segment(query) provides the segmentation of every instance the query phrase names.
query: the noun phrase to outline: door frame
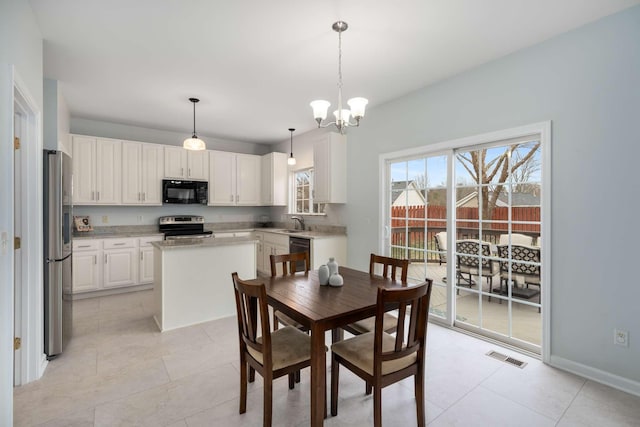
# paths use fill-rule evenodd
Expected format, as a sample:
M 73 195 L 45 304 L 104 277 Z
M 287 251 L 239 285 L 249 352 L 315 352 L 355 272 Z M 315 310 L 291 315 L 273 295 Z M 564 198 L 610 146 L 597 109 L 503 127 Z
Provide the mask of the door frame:
M 39 379 L 42 375 L 47 364 L 43 340 L 44 333 L 43 286 L 43 171 L 42 114 L 24 82 L 14 70 L 13 74 L 12 101 L 13 108 L 12 117 L 16 114 L 21 114 L 21 145 L 19 157 L 21 164 L 16 167 L 16 179 L 20 179 L 20 183 L 12 182 L 13 194 L 18 187 L 21 193 L 13 195 L 16 205 L 13 210 L 21 212 L 20 229 L 14 229 L 12 235 L 21 237 L 20 259 L 13 262 L 22 269 L 18 274 L 14 271 L 14 281 L 15 290 L 20 290 L 19 304 L 12 318 L 12 325 L 16 317 L 20 318 L 22 343 L 20 371 L 15 385 L 24 384 Z M 17 131 L 12 128 L 12 134 Z
M 542 165 L 541 235 L 542 239 L 542 280 L 545 288 L 541 289 L 542 305 L 542 335 L 541 354 L 543 362 L 550 363 L 550 344 L 551 340 L 550 327 L 551 319 L 550 315 L 551 273 L 551 159 L 551 139 L 552 121 L 541 122 L 440 142 L 389 153 L 379 154 L 379 223 L 378 230 L 379 252 L 383 254 L 389 244 L 390 231 L 387 225 L 389 221 L 387 207 L 389 203 L 387 191 L 388 173 L 386 166 L 387 162 L 395 159 L 446 152 L 460 148 L 476 146 L 492 142 L 524 137 L 530 135 L 539 135 L 541 143 Z M 453 306 L 455 288 L 449 283 L 449 299 L 447 313 L 446 326 L 453 327 Z M 448 210 L 455 209 L 455 201 L 453 197 L 448 197 Z M 449 243 L 448 248 L 447 259 L 451 259 L 453 249 Z M 449 164 L 448 180 L 451 181 L 452 164 Z M 449 263 L 449 277 L 454 270 L 453 263 Z M 447 222 L 449 228 L 454 224 Z M 448 236 L 451 240 L 454 236 Z

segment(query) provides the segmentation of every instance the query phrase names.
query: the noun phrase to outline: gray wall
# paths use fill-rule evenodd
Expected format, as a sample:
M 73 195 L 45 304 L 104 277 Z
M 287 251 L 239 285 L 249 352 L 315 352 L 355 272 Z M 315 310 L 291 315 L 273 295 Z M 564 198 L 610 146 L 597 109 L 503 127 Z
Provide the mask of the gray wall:
M 360 128 L 350 130 L 348 141 L 348 199 L 346 222 L 349 234 L 348 263 L 366 269 L 368 253 L 378 249 L 379 199 L 380 192 L 378 162 L 380 154 L 552 119 L 551 248 L 551 360 L 569 361 L 571 365 L 593 373 L 605 372 L 634 381 L 635 391 L 640 390 L 640 317 L 637 305 L 640 300 L 640 287 L 636 271 L 638 239 L 637 214 L 640 207 L 636 171 L 640 156 L 640 6 L 601 20 L 370 110 Z M 630 331 L 630 347 L 625 348 L 613 346 L 613 329 L 617 327 Z
M 13 212 L 14 208 L 13 193 L 13 123 L 12 66 L 30 93 L 38 109 L 42 112 L 43 94 L 42 37 L 28 1 L 24 0 L 0 1 L 0 231 L 7 232 L 9 241 L 13 241 Z M 0 291 L 0 425 L 12 425 L 13 385 L 13 270 L 14 260 L 13 251 L 9 251 L 6 255 L 0 255 L 0 281 L 2 285 Z M 38 155 L 28 161 L 37 163 L 42 156 Z M 26 242 L 28 245 L 37 246 L 38 242 Z M 30 188 L 25 191 L 38 191 L 37 187 Z

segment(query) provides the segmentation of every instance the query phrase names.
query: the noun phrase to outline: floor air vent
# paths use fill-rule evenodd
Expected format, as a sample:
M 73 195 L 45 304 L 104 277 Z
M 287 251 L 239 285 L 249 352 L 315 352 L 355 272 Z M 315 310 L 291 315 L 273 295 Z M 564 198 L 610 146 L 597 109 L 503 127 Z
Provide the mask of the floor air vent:
M 527 364 L 527 363 L 516 359 L 498 352 L 495 351 L 491 351 L 486 354 L 491 357 L 504 362 L 520 368 L 524 368 Z

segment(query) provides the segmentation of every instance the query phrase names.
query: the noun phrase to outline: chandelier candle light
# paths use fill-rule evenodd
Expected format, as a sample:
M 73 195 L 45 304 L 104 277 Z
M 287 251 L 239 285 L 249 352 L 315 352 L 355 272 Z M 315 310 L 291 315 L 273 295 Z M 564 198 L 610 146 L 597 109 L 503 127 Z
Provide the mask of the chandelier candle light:
M 348 126 L 359 126 L 360 119 L 364 117 L 365 112 L 365 108 L 368 103 L 366 98 L 359 97 L 351 98 L 347 102 L 351 110 L 347 109 L 343 109 L 342 100 L 342 79 L 341 60 L 342 56 L 341 39 L 341 34 L 348 29 L 348 24 L 343 21 L 337 21 L 332 25 L 332 29 L 338 33 L 338 45 L 339 49 L 338 64 L 338 108 L 334 113 L 336 121 L 324 124 L 323 123 L 327 116 L 327 112 L 330 102 L 323 100 L 316 100 L 310 103 L 313 110 L 314 116 L 319 128 L 323 128 L 335 124 L 340 133 L 344 134 Z M 356 122 L 350 122 L 351 115 Z
M 287 161 L 287 164 L 292 166 L 296 164 L 296 160 L 293 155 L 292 150 L 293 133 L 295 130 L 295 128 L 289 128 L 288 130 L 290 131 L 291 135 L 290 155 L 290 156 Z
M 194 124 L 193 129 L 193 133 L 191 137 L 184 140 L 183 144 L 183 148 L 190 150 L 205 150 L 206 148 L 205 142 L 203 140 L 199 139 L 196 133 L 195 118 L 195 106 L 199 99 L 195 98 L 189 98 L 189 101 L 193 103 L 193 122 Z

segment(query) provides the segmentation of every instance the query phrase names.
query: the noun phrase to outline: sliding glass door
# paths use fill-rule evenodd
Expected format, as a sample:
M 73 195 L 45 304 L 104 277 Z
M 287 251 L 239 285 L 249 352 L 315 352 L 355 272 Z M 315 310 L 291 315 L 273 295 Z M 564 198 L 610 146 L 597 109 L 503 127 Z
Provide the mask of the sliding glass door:
M 444 151 L 388 160 L 386 164 L 386 218 L 389 235 L 387 251 L 391 256 L 410 259 L 409 281 L 416 283 L 427 277 L 434 279 L 431 315 L 448 324 L 488 336 L 534 352 L 540 352 L 542 341 L 541 295 L 544 291 L 541 243 L 542 151 L 538 134 L 516 139 L 495 141 L 473 146 L 463 146 Z

